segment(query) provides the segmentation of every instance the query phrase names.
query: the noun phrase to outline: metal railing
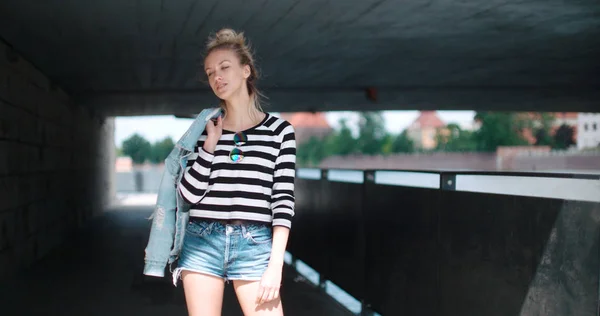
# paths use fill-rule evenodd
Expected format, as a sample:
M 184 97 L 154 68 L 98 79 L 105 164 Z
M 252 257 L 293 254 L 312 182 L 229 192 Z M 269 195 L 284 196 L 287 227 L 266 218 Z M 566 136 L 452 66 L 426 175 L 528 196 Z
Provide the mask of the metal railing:
M 598 311 L 600 259 L 600 175 L 486 172 L 458 172 L 379 170 L 298 169 L 296 184 L 296 212 L 288 249 L 295 261 L 300 261 L 318 272 L 321 286 L 329 282 L 338 286 L 361 303 L 363 315 L 375 312 L 386 315 L 596 315 Z

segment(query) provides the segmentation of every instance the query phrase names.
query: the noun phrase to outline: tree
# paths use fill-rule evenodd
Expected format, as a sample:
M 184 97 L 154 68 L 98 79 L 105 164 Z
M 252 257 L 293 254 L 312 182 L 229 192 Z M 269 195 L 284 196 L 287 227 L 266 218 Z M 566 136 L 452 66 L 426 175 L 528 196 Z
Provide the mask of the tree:
M 535 145 L 542 146 L 554 146 L 554 141 L 550 134 L 554 120 L 554 116 L 550 113 L 540 113 L 539 126 L 536 130 L 534 134 L 536 139 Z
M 314 136 L 307 141 L 298 146 L 297 153 L 297 161 L 300 166 L 318 166 L 321 161 L 327 156 L 325 144 L 326 143 Z
M 340 130 L 330 135 L 325 141 L 327 145 L 326 155 L 340 155 L 345 156 L 356 152 L 357 148 L 356 139 L 353 137 L 352 132 L 348 126 L 346 119 L 340 119 L 339 123 L 340 125 Z
M 554 148 L 559 149 L 566 149 L 575 144 L 574 139 L 573 141 L 574 132 L 573 128 L 565 124 L 562 124 L 557 130 L 554 136 Z
M 481 122 L 481 126 L 479 130 L 475 132 L 474 139 L 477 143 L 477 149 L 484 151 L 495 151 L 498 146 L 509 146 L 528 145 L 527 141 L 522 136 L 523 128 L 527 125 L 527 120 L 514 113 L 508 112 L 476 112 L 475 119 Z
M 436 149 L 440 151 L 451 152 L 469 152 L 476 151 L 478 147 L 477 143 L 472 132 L 468 131 L 462 130 L 459 125 L 452 123 L 447 125 L 448 133 L 438 133 L 436 136 L 437 141 L 437 145 Z
M 174 147 L 174 141 L 169 137 L 167 137 L 162 140 L 157 142 L 152 145 L 151 151 L 149 159 L 153 163 L 159 163 L 165 160 Z
M 134 164 L 141 164 L 145 162 L 149 158 L 151 151 L 151 144 L 144 138 L 140 134 L 135 133 L 127 139 L 123 141 L 122 146 L 122 150 L 124 155 L 131 157 Z
M 344 156 L 358 152 L 358 149 L 356 139 L 353 137 L 351 129 L 348 127 L 347 120 L 342 118 L 339 122 L 340 128 L 336 131 L 321 139 L 312 136 L 308 141 L 298 145 L 297 152 L 297 162 L 299 166 L 316 166 L 325 158 L 333 155 Z
M 359 126 L 358 149 L 364 154 L 371 155 L 383 153 L 383 147 L 387 132 L 385 128 L 385 121 L 381 112 L 363 112 L 360 116 Z
M 535 136 L 536 139 L 535 144 L 537 146 L 549 146 L 553 147 L 554 145 L 554 141 L 548 130 L 541 128 L 536 131 Z
M 381 152 L 383 155 L 387 155 L 393 153 L 393 145 L 395 138 L 393 135 L 388 133 L 384 138 L 382 141 L 382 145 Z
M 409 138 L 406 130 L 404 130 L 404 131 L 400 133 L 394 138 L 392 143 L 391 144 L 391 152 L 394 153 L 411 153 L 415 151 L 414 144 L 413 140 Z

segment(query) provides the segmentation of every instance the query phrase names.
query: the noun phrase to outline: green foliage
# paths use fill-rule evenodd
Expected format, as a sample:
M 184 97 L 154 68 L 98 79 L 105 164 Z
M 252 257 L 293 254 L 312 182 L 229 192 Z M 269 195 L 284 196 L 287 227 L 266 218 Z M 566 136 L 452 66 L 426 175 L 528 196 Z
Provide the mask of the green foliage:
M 358 152 L 360 149 L 357 144 L 356 139 L 353 137 L 352 132 L 348 126 L 346 119 L 341 119 L 339 122 L 340 126 L 340 130 L 332 134 L 324 141 L 327 145 L 326 155 L 343 155 L 343 156 Z
M 436 151 L 455 152 L 495 151 L 498 146 L 511 146 L 528 145 L 527 141 L 523 136 L 525 129 L 531 130 L 536 138 L 536 144 L 553 146 L 553 148 L 564 149 L 574 144 L 572 140 L 573 129 L 565 125 L 561 126 L 552 138 L 551 133 L 554 117 L 548 113 L 539 113 L 535 121 L 527 114 L 515 112 L 477 112 L 475 118 L 480 124 L 480 128 L 475 131 L 462 130 L 457 124 L 448 124 L 445 130 L 439 130 L 436 136 L 437 144 Z M 386 155 L 394 153 L 411 153 L 416 151 L 414 143 L 410 138 L 406 130 L 396 135 L 389 134 L 385 129 L 384 118 L 380 112 L 360 112 L 359 133 L 357 138 L 353 137 L 352 133 L 345 120 L 340 120 L 340 129 L 322 140 L 312 139 L 298 147 L 298 161 L 300 166 L 306 165 L 317 166 L 324 159 L 333 155 L 345 156 L 352 154 L 379 155 Z
M 169 137 L 167 137 L 162 140 L 152 144 L 142 136 L 136 133 L 123 141 L 121 148 L 117 150 L 119 156 L 130 156 L 134 164 L 142 164 L 147 161 L 154 163 L 160 163 L 166 158 L 174 146 L 173 140 Z
M 396 136 L 391 138 L 393 140 L 391 144 L 391 153 L 411 153 L 415 151 L 414 141 L 409 138 L 406 130 L 403 131 Z
M 303 143 L 298 146 L 297 151 L 297 161 L 299 165 L 304 166 L 317 166 L 326 156 L 326 143 L 313 136 L 308 141 Z
M 549 146 L 554 147 L 554 140 L 550 134 L 548 130 L 540 128 L 535 133 L 536 142 L 535 143 L 536 146 Z
M 381 154 L 382 153 L 383 146 L 386 140 L 387 134 L 385 127 L 385 121 L 381 112 L 364 112 L 360 114 L 358 144 L 358 149 L 362 154 L 371 155 Z
M 559 149 L 566 149 L 575 144 L 574 140 L 573 142 L 574 129 L 568 125 L 562 124 L 557 130 L 554 136 L 554 148 Z
M 336 155 L 340 155 L 344 156 L 358 152 L 357 141 L 353 136 L 345 118 L 339 121 L 340 129 L 320 140 L 315 137 L 310 138 L 308 141 L 298 145 L 297 152 L 297 163 L 299 166 L 312 167 L 318 166 L 322 160 L 329 156 Z
M 134 164 L 142 164 L 148 159 L 151 152 L 151 144 L 144 138 L 140 134 L 135 133 L 127 139 L 123 141 L 122 147 L 123 153 L 127 156 L 131 157 Z
M 535 129 L 534 135 L 536 139 L 535 145 L 542 146 L 549 146 L 554 147 L 554 140 L 551 135 L 551 131 L 554 120 L 554 116 L 550 113 L 540 113 L 540 126 Z
M 527 145 L 527 141 L 522 136 L 523 130 L 528 127 L 533 131 L 538 145 L 549 145 L 559 149 L 565 149 L 573 145 L 573 128 L 563 124 L 552 138 L 550 132 L 554 118 L 550 114 L 544 113 L 540 114 L 539 124 L 533 125 L 531 118 L 518 113 L 508 112 L 477 112 L 475 117 L 480 123 L 480 128 L 474 132 L 462 130 L 457 124 L 450 124 L 446 126 L 447 132 L 438 131 L 436 136 L 437 144 L 436 151 L 455 152 L 494 151 L 499 146 Z M 409 136 L 406 130 L 398 134 L 391 134 L 386 131 L 384 118 L 381 112 L 364 112 L 360 114 L 358 137 L 354 137 L 352 131 L 344 118 L 339 121 L 340 128 L 322 139 L 313 137 L 304 143 L 298 144 L 297 153 L 297 163 L 298 167 L 317 166 L 326 158 L 330 156 L 343 156 L 355 154 L 376 155 L 386 155 L 396 153 L 412 153 L 416 151 L 415 145 Z M 161 163 L 168 155 L 174 146 L 173 140 L 169 137 L 152 144 L 138 134 L 134 134 L 123 142 L 121 147 L 116 148 L 118 156 L 130 156 L 135 164 L 139 164 L 149 161 L 153 163 Z
M 321 140 L 313 137 L 306 142 L 298 145 L 297 152 L 297 164 L 301 167 L 311 167 L 318 166 L 322 160 L 330 156 L 345 156 L 353 154 L 362 154 L 373 155 L 397 153 L 407 153 L 414 152 L 414 143 L 409 138 L 406 132 L 401 133 L 398 135 L 392 135 L 387 132 L 385 128 L 385 122 L 383 116 L 380 112 L 368 112 L 360 114 L 359 131 L 359 135 L 355 138 L 345 119 L 339 121 L 340 129 Z
M 164 138 L 164 139 L 153 144 L 149 158 L 150 162 L 155 163 L 160 163 L 164 161 L 167 157 L 174 147 L 174 141 L 169 137 Z
M 436 135 L 437 145 L 436 150 L 440 151 L 451 152 L 472 152 L 477 150 L 478 145 L 473 132 L 467 131 L 462 130 L 457 124 L 452 123 L 447 125 L 448 133 L 439 133 Z
M 509 146 L 528 145 L 527 141 L 523 138 L 521 133 L 530 121 L 521 117 L 515 113 L 507 112 L 476 112 L 475 119 L 481 121 L 481 126 L 479 130 L 474 133 L 473 137 L 477 144 L 477 149 L 483 151 L 495 151 L 498 146 Z

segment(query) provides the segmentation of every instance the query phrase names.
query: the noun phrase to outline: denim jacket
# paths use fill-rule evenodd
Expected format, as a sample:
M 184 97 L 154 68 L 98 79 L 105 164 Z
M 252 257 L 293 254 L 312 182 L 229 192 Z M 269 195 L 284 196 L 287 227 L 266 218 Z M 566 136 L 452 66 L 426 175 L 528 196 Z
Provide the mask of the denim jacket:
M 164 270 L 167 264 L 172 264 L 178 257 L 182 246 L 185 229 L 188 222 L 190 205 L 183 200 L 177 189 L 187 164 L 187 159 L 193 152 L 195 146 L 210 119 L 218 116 L 221 112 L 220 108 L 207 108 L 200 113 L 186 132 L 175 145 L 173 149 L 165 160 L 165 166 L 158 192 L 156 206 L 150 219 L 152 220 L 148 243 L 145 249 L 145 263 L 143 274 L 151 276 L 164 277 Z

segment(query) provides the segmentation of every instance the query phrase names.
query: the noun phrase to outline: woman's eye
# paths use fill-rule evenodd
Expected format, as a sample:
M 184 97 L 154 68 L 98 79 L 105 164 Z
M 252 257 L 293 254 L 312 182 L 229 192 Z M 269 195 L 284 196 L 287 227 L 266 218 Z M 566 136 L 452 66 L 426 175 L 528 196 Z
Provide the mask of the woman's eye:
M 223 66 L 222 69 L 226 69 L 230 67 L 228 66 Z

